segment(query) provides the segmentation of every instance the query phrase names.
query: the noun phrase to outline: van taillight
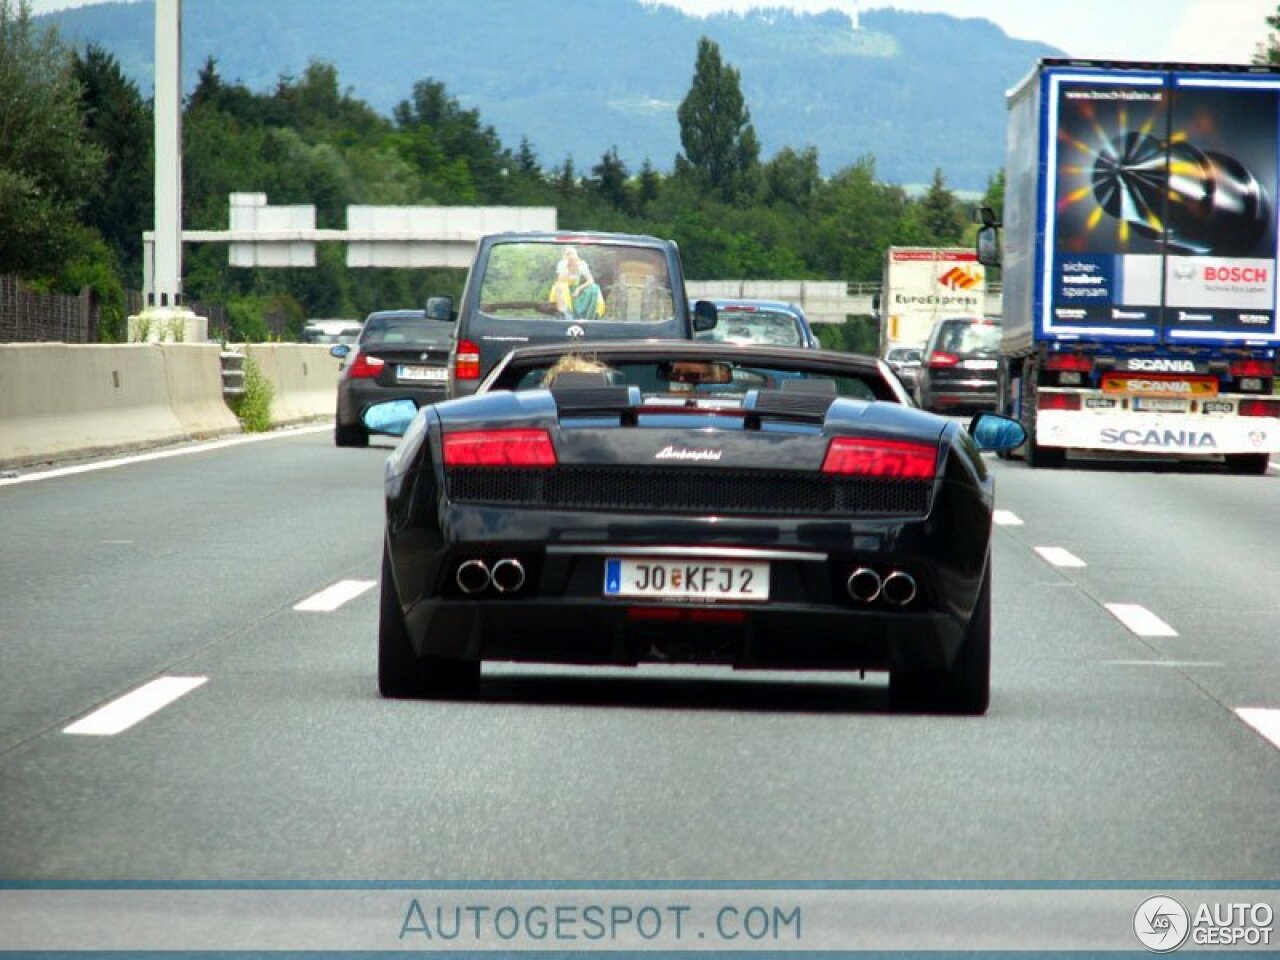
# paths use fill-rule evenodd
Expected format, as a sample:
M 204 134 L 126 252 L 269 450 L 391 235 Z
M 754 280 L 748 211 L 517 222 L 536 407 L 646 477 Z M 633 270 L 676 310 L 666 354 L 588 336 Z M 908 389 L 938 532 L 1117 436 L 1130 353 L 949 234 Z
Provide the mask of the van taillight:
M 959 357 L 954 354 L 942 351 L 935 350 L 928 355 L 927 364 L 930 368 L 948 368 L 957 366 L 960 361 Z
M 463 340 L 458 343 L 454 359 L 454 375 L 457 380 L 477 380 L 481 377 L 480 348 L 476 343 L 468 340 Z
M 1048 371 L 1066 371 L 1087 373 L 1092 371 L 1093 365 L 1092 360 L 1089 356 L 1082 354 L 1054 354 L 1047 358 L 1045 366 Z

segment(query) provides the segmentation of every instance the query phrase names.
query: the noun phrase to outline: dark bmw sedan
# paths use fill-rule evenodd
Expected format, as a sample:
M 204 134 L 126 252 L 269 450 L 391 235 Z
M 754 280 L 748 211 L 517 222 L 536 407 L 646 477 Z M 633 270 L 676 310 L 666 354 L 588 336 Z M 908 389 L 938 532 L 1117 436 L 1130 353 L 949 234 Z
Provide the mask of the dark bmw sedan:
M 999 356 L 1001 341 L 1001 326 L 986 317 L 953 317 L 941 320 L 936 324 L 925 347 L 924 360 L 917 373 L 916 393 L 919 406 L 936 413 L 966 410 L 995 409 L 997 404 Z
M 344 359 L 338 383 L 335 440 L 337 447 L 367 446 L 369 435 L 360 419 L 371 404 L 389 400 L 412 399 L 420 406 L 444 399 L 448 378 L 448 360 L 454 329 L 453 324 L 426 318 L 423 310 L 377 311 L 370 314 L 354 347 L 334 346 L 333 354 Z

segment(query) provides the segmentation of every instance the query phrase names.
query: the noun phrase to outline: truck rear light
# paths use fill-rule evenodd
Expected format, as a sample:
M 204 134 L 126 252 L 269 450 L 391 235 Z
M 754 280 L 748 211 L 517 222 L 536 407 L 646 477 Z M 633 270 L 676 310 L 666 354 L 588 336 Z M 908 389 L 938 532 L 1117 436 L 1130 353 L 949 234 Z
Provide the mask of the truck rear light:
M 1275 376 L 1275 363 L 1267 361 L 1251 359 L 1247 360 L 1232 362 L 1229 369 L 1232 378 L 1251 377 L 1271 378 Z
M 1045 368 L 1051 371 L 1069 371 L 1081 373 L 1090 373 L 1093 368 L 1093 362 L 1091 357 L 1081 354 L 1055 354 L 1048 357 Z
M 828 474 L 851 475 L 890 479 L 933 479 L 936 469 L 937 449 L 935 445 L 913 441 L 868 438 L 838 437 L 831 441 L 821 470 Z
M 1053 393 L 1040 391 L 1037 395 L 1038 409 L 1042 411 L 1049 410 L 1062 410 L 1069 411 L 1080 410 L 1082 406 L 1082 399 L 1079 394 Z
M 960 361 L 959 357 L 953 354 L 941 351 L 933 351 L 929 356 L 927 360 L 927 365 L 931 368 L 948 368 L 957 366 Z
M 348 369 L 348 377 L 353 378 L 375 378 L 380 375 L 385 367 L 385 362 L 382 358 L 371 356 L 357 352 Z
M 480 347 L 475 343 L 468 340 L 463 340 L 458 343 L 454 358 L 454 377 L 459 380 L 477 380 L 481 377 Z
M 445 467 L 549 467 L 558 463 L 549 432 L 539 429 L 499 429 L 448 433 L 443 436 L 443 458 Z
M 1280 418 L 1280 399 L 1264 399 L 1253 398 L 1240 401 L 1238 411 L 1240 416 L 1263 417 L 1275 417 Z

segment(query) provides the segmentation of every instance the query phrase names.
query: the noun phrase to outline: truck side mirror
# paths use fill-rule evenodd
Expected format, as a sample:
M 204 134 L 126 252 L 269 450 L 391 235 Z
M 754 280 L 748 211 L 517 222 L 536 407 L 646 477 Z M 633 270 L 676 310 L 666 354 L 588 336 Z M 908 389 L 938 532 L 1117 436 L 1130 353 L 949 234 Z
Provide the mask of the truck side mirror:
M 448 296 L 428 297 L 425 313 L 427 319 L 445 322 L 453 322 L 457 319 L 453 307 L 453 298 Z
M 979 229 L 977 236 L 976 253 L 978 261 L 986 267 L 999 267 L 1001 262 L 999 236 L 999 227 L 994 224 L 989 224 Z

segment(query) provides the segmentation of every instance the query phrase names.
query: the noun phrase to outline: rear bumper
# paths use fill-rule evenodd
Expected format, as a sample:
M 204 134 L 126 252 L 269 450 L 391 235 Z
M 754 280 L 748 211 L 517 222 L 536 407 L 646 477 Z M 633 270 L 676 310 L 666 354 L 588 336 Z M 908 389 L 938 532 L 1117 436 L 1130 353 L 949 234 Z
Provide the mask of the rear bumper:
M 412 399 L 419 407 L 445 400 L 446 386 L 445 382 L 429 385 L 396 384 L 391 386 L 380 385 L 375 379 L 351 379 L 339 381 L 337 393 L 337 406 L 336 417 L 339 424 L 349 426 L 359 424 L 366 409 L 372 404 L 401 399 Z
M 789 603 L 752 608 L 745 605 L 715 605 L 716 614 L 742 612 L 745 621 L 738 624 L 636 619 L 637 604 L 615 601 L 575 599 L 506 600 L 487 602 L 436 599 L 421 602 L 410 611 L 407 621 L 419 655 L 472 661 L 489 660 L 597 665 L 634 665 L 647 662 L 724 664 L 739 669 L 829 670 L 914 670 L 943 668 L 951 663 L 962 642 L 965 623 L 945 613 L 865 611 Z M 643 603 L 638 613 L 673 609 Z M 682 613 L 706 609 L 681 606 Z
M 1202 457 L 1219 455 L 1280 453 L 1280 418 L 1258 417 L 1041 410 L 1037 415 L 1036 442 L 1043 447 Z

